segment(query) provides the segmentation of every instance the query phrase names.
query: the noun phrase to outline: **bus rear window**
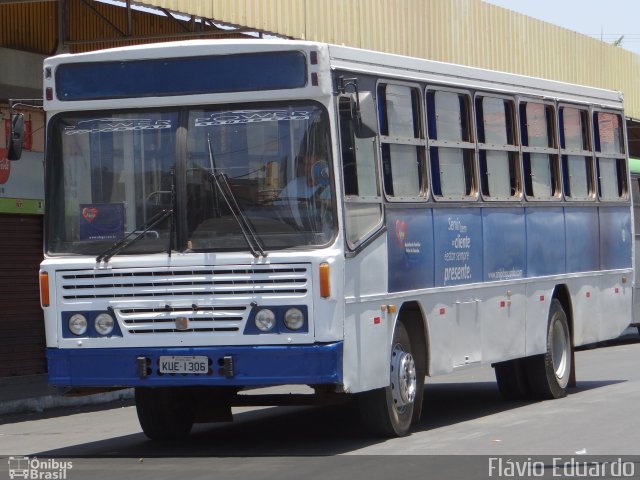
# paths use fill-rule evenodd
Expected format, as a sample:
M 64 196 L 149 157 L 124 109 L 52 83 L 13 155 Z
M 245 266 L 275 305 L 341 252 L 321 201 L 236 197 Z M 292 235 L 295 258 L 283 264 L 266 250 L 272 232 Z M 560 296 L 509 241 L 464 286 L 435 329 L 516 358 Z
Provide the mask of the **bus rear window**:
M 156 59 L 62 64 L 56 70 L 56 91 L 58 100 L 69 101 L 183 95 L 245 91 L 277 90 L 304 87 L 306 83 L 306 60 L 304 54 L 298 51 L 274 52 Z

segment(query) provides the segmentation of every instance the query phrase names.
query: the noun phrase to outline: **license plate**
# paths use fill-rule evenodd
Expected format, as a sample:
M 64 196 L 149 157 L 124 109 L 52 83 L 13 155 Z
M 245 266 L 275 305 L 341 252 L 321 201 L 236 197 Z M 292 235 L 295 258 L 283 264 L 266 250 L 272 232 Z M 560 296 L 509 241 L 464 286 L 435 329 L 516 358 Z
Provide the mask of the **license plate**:
M 159 373 L 180 374 L 206 374 L 208 371 L 208 358 L 205 356 L 159 356 Z

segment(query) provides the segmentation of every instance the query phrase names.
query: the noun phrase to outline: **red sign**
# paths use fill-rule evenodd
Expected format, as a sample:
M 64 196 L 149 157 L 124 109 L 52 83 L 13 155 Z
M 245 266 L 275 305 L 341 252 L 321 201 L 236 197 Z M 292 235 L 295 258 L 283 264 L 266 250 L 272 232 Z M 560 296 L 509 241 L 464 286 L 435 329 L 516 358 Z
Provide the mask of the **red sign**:
M 0 185 L 7 183 L 10 175 L 10 161 L 6 159 L 6 149 L 2 149 L 4 150 L 0 150 Z M 4 155 L 4 158 L 1 156 Z
M 0 185 L 4 184 L 8 181 L 10 174 L 10 162 L 7 158 L 7 149 L 6 147 L 8 142 L 10 127 L 10 120 L 5 118 L 4 125 L 4 129 L 1 129 L 0 134 Z
M 97 208 L 90 208 L 86 207 L 82 209 L 82 215 L 85 220 L 89 223 L 92 223 L 93 221 L 96 217 L 98 213 L 98 212 Z
M 31 120 L 25 120 L 24 123 L 25 132 L 24 133 L 24 138 L 23 149 L 25 150 L 29 150 L 29 152 L 32 148 L 32 124 Z

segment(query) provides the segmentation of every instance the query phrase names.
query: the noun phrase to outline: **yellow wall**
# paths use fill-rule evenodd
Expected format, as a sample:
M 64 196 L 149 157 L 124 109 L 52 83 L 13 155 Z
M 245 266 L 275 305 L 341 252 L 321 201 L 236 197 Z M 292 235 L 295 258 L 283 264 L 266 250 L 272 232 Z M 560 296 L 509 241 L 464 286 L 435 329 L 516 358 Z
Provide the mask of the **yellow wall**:
M 580 34 L 477 0 L 148 0 L 143 3 L 257 29 L 295 38 L 334 43 L 524 74 L 621 91 L 625 93 L 627 115 L 640 119 L 640 56 Z

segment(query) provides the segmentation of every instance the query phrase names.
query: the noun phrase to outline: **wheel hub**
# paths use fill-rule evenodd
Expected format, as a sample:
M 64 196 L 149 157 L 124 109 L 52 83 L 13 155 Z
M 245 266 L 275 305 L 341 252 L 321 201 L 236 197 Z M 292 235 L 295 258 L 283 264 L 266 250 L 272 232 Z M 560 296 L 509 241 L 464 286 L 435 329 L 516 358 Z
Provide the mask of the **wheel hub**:
M 417 387 L 417 382 L 415 362 L 411 354 L 404 351 L 400 345 L 395 345 L 392 352 L 391 359 L 391 386 L 394 403 L 396 407 L 400 409 L 413 403 L 415 399 Z
M 569 341 L 567 333 L 560 322 L 555 322 L 553 326 L 553 333 L 551 351 L 551 355 L 553 366 L 556 376 L 559 380 L 566 376 L 567 370 L 569 351 Z

